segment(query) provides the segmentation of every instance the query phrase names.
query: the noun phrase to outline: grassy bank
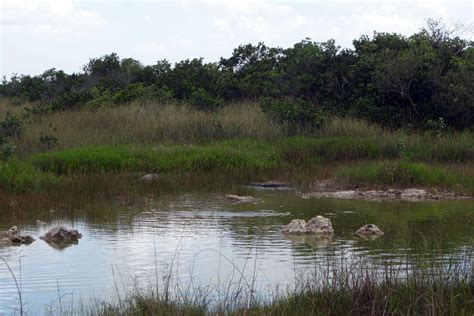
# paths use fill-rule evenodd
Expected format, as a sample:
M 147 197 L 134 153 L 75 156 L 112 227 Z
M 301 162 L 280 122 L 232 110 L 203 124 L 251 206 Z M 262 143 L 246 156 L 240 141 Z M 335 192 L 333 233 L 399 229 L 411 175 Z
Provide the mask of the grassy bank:
M 350 186 L 381 186 L 385 185 L 398 187 L 417 186 L 442 188 L 470 194 L 474 193 L 473 170 L 471 162 L 450 164 L 434 163 L 427 163 L 400 157 L 395 151 L 378 147 L 362 139 L 342 137 L 338 138 L 315 138 L 297 137 L 278 140 L 272 142 L 264 141 L 239 140 L 215 142 L 201 145 L 164 145 L 156 147 L 92 147 L 78 148 L 34 154 L 22 160 L 14 160 L 0 165 L 0 184 L 5 190 L 24 191 L 41 188 L 61 181 L 64 177 L 81 174 L 142 173 L 170 173 L 221 172 L 225 173 L 252 172 L 266 172 L 270 175 L 280 170 L 289 170 L 297 173 L 306 172 L 316 166 L 323 166 L 329 170 L 325 177 L 335 177 L 342 184 Z
M 213 112 L 199 111 L 183 104 L 133 103 L 118 107 L 76 111 L 65 111 L 38 117 L 29 117 L 23 128 L 23 135 L 15 141 L 17 155 L 23 157 L 50 149 L 40 141 L 40 137 L 46 135 L 58 138 L 53 150 L 59 150 L 84 147 L 99 147 L 136 146 L 145 147 L 175 144 L 199 144 L 227 140 L 251 139 L 255 141 L 278 141 L 295 133 L 293 129 L 270 121 L 262 112 L 258 103 L 247 102 L 227 105 Z M 306 137 L 297 142 L 293 140 L 288 141 L 289 153 L 295 159 L 302 159 L 316 155 L 321 155 L 326 159 L 351 158 L 390 158 L 402 156 L 416 160 L 446 162 L 466 162 L 474 159 L 474 135 L 469 132 L 440 135 L 401 131 L 389 131 L 379 126 L 355 119 L 334 117 L 330 119 L 318 130 L 299 131 L 299 134 Z M 20 108 L 7 104 L 0 104 L 0 107 L 18 113 Z
M 436 134 L 386 130 L 379 126 L 354 119 L 334 117 L 328 120 L 320 129 L 299 131 L 297 136 L 288 126 L 272 123 L 262 112 L 258 104 L 248 102 L 228 105 L 213 112 L 199 111 L 183 104 L 134 103 L 118 107 L 57 112 L 40 116 L 29 116 L 23 120 L 20 137 L 13 139 L 15 157 L 8 162 L 0 164 L 0 184 L 3 189 L 22 192 L 44 188 L 53 184 L 60 184 L 64 177 L 81 174 L 140 173 L 190 173 L 215 171 L 228 173 L 251 172 L 267 172 L 270 176 L 280 170 L 289 170 L 300 173 L 322 166 L 328 170 L 324 177 L 335 177 L 346 186 L 362 185 L 419 186 L 438 187 L 470 194 L 474 191 L 474 185 L 469 178 L 474 176 L 474 135 L 470 132 L 440 135 Z M 3 104 L 6 109 L 14 109 L 18 116 L 21 112 L 17 105 Z
M 80 314 L 103 315 L 318 315 L 472 315 L 474 311 L 474 282 L 472 272 L 472 263 L 466 258 L 464 262 L 441 263 L 429 260 L 421 262 L 418 258 L 405 267 L 388 266 L 378 271 L 359 261 L 331 266 L 318 267 L 314 275 L 300 279 L 294 287 L 283 291 L 275 291 L 270 300 L 260 298 L 257 291 L 253 291 L 250 285 L 251 281 L 241 282 L 239 286 L 229 287 L 220 291 L 212 287 L 207 287 L 190 292 L 178 285 L 170 285 L 160 290 L 155 289 L 146 291 L 136 290 L 126 298 L 122 298 L 117 304 L 99 301 L 91 306 L 82 306 Z M 215 296 L 217 292 L 224 293 L 220 296 Z

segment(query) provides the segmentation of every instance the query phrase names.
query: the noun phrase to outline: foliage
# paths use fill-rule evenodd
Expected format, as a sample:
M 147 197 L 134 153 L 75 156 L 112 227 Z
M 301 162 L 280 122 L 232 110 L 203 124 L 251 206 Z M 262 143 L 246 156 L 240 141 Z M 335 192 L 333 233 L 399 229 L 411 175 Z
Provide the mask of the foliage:
M 38 76 L 20 76 L 16 74 L 0 83 L 0 96 L 40 102 L 45 109 L 55 111 L 84 106 L 95 108 L 119 105 L 135 100 L 144 101 L 168 101 L 173 98 L 179 101 L 188 102 L 197 108 L 208 111 L 227 103 L 248 100 L 261 100 L 264 110 L 279 123 L 303 128 L 307 125 L 319 126 L 323 120 L 322 112 L 340 115 L 348 115 L 371 121 L 392 128 L 410 128 L 423 129 L 442 119 L 447 130 L 455 129 L 460 130 L 471 129 L 474 121 L 474 43 L 456 36 L 439 21 L 428 20 L 427 26 L 411 36 L 405 36 L 395 33 L 374 33 L 372 37 L 364 35 L 354 40 L 352 49 L 341 49 L 332 39 L 325 42 L 315 42 L 307 38 L 289 48 L 270 47 L 262 43 L 241 45 L 235 49 L 230 57 L 221 59 L 218 63 L 205 63 L 202 58 L 188 59 L 172 64 L 165 60 L 145 66 L 133 58 L 121 58 L 114 53 L 91 59 L 83 68 L 82 72 L 69 75 L 53 68 Z
M 262 110 L 270 116 L 274 120 L 280 123 L 288 126 L 292 129 L 305 128 L 316 128 L 321 126 L 324 121 L 325 115 L 321 108 L 309 102 L 299 98 L 290 98 L 280 99 L 266 98 L 262 100 Z
M 190 103 L 195 107 L 202 110 L 214 110 L 223 104 L 223 100 L 220 98 L 213 97 L 203 89 L 202 88 L 198 88 L 190 94 L 189 99 Z

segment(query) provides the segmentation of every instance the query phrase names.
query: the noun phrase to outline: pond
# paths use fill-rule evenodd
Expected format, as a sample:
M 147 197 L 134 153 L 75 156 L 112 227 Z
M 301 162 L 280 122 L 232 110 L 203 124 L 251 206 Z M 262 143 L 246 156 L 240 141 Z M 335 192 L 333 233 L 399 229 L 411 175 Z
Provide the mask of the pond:
M 19 224 L 23 232 L 33 235 L 37 240 L 29 245 L 0 248 L 0 255 L 9 265 L 20 283 L 23 302 L 28 313 L 58 312 L 62 308 L 96 300 L 113 300 L 135 289 L 145 289 L 156 286 L 164 287 L 167 280 L 182 289 L 211 288 L 219 289 L 239 282 L 255 288 L 261 297 L 270 296 L 277 287 L 283 288 L 295 286 L 297 278 L 322 266 L 345 260 L 370 259 L 373 265 L 380 267 L 406 265 L 411 256 L 422 253 L 442 261 L 473 260 L 474 233 L 472 229 L 474 222 L 474 204 L 472 200 L 461 200 L 426 202 L 340 200 L 334 199 L 303 199 L 297 190 L 259 190 L 244 186 L 238 192 L 259 198 L 259 202 L 234 204 L 213 193 L 195 191 L 184 194 L 171 194 L 144 198 L 141 202 L 130 205 L 117 200 L 96 212 L 104 216 L 89 218 L 79 212 L 67 218 L 55 218 L 44 225 Z M 331 218 L 336 233 L 330 239 L 303 237 L 288 238 L 281 233 L 281 227 L 295 218 L 308 219 L 318 214 Z M 19 308 L 17 289 L 6 264 L 0 263 L 0 314 L 17 312 Z M 52 246 L 37 238 L 58 223 L 78 229 L 84 236 L 78 243 L 62 248 Z M 366 223 L 375 223 L 385 231 L 385 236 L 372 241 L 360 239 L 353 232 Z M 7 229 L 10 223 L 0 223 L 0 230 Z

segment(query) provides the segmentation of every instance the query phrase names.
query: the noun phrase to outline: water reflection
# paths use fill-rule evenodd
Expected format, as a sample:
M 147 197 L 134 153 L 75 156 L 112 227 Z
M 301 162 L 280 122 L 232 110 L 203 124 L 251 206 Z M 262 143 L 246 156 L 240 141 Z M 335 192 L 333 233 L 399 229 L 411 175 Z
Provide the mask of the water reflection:
M 237 280 L 244 283 L 254 279 L 263 296 L 277 285 L 291 285 L 299 275 L 316 271 L 318 267 L 369 260 L 373 266 L 407 266 L 412 255 L 437 256 L 437 260 L 464 260 L 466 255 L 472 257 L 474 204 L 469 201 L 456 201 L 429 203 L 350 201 L 326 200 L 303 200 L 293 191 L 255 191 L 246 192 L 263 200 L 258 204 L 232 204 L 213 194 L 190 194 L 147 199 L 147 203 L 136 206 L 122 206 L 111 203 L 108 218 L 99 217 L 88 219 L 84 216 L 62 221 L 55 220 L 47 225 L 21 227 L 24 233 L 39 237 L 55 224 L 63 224 L 79 230 L 84 235 L 78 244 L 52 245 L 39 240 L 28 246 L 0 248 L 0 256 L 6 260 L 18 276 L 20 271 L 23 298 L 29 311 L 43 310 L 44 305 L 57 301 L 60 296 L 63 302 L 86 300 L 91 297 L 106 298 L 116 296 L 116 291 L 123 293 L 134 287 L 146 287 L 157 282 L 162 286 L 164 276 L 172 275 L 175 281 L 183 285 L 221 287 Z M 279 230 L 293 218 L 308 219 L 317 215 L 323 215 L 332 219 L 335 232 L 331 239 L 314 236 L 284 236 Z M 6 266 L 0 265 L 0 314 L 11 313 L 18 304 L 15 285 Z M 353 234 L 362 224 L 375 222 L 386 232 L 385 236 L 373 241 L 360 239 Z

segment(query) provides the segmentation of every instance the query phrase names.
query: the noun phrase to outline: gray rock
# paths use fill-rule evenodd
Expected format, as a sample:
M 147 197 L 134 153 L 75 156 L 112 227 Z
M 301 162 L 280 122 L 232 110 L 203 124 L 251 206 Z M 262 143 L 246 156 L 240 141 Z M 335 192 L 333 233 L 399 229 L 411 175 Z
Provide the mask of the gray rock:
M 65 242 L 69 241 L 71 242 L 76 241 L 81 238 L 82 238 L 82 234 L 77 231 L 78 230 L 73 229 L 69 229 L 64 226 L 60 225 L 53 228 L 45 234 L 39 237 L 41 239 L 47 242 Z
M 228 194 L 229 195 L 225 195 L 226 200 L 231 201 L 229 202 L 241 203 L 248 202 L 246 203 L 253 202 L 257 201 L 259 200 L 251 196 L 243 196 Z
M 377 238 L 384 235 L 384 233 L 377 225 L 373 224 L 367 224 L 358 229 L 355 233 L 357 235 L 364 238 L 373 239 Z
M 319 215 L 309 220 L 306 224 L 306 229 L 311 233 L 333 233 L 334 231 L 331 220 L 328 218 Z
M 138 180 L 141 182 L 150 182 L 155 181 L 159 179 L 159 175 L 157 174 L 147 174 L 143 176 Z
M 306 222 L 300 219 L 294 219 L 287 225 L 283 228 L 282 232 L 285 234 L 327 234 L 331 234 L 335 231 L 332 226 L 331 220 L 319 215 Z
M 12 227 L 6 231 L 2 232 L 0 232 L 0 245 L 24 244 L 29 244 L 36 240 L 31 236 L 27 235 L 21 235 L 20 231 L 17 226 Z
M 414 188 L 410 188 L 402 191 L 400 195 L 402 199 L 409 200 L 415 199 L 413 200 L 421 199 L 425 199 L 430 196 L 429 195 L 429 194 L 426 190 L 422 189 Z
M 282 232 L 285 234 L 305 234 L 307 233 L 306 228 L 306 221 L 304 220 L 298 219 L 294 219 L 287 225 L 283 228 Z

